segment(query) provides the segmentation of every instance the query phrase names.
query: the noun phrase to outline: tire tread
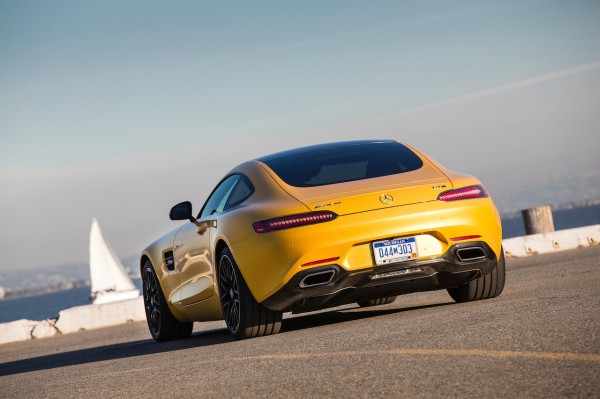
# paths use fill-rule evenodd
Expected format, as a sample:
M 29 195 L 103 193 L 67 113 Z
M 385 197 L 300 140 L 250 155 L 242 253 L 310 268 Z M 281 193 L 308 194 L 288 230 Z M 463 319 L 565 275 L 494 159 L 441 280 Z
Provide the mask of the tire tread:
M 465 284 L 447 289 L 450 296 L 457 302 L 466 302 L 497 297 L 503 290 L 505 282 L 505 260 L 503 250 L 501 248 L 501 254 L 496 266 L 490 273 L 481 276 Z
M 235 338 L 240 339 L 252 338 L 257 337 L 275 334 L 279 333 L 281 328 L 282 312 L 274 311 L 267 308 L 255 300 L 245 282 L 229 248 L 224 248 L 219 255 L 219 260 L 223 256 L 228 256 L 232 262 L 238 282 L 240 293 L 240 299 L 242 302 L 240 308 L 240 325 L 237 332 L 230 331 Z
M 147 260 L 143 267 L 143 271 L 150 269 L 156 280 L 158 288 L 160 315 L 160 325 L 158 333 L 154 334 L 149 324 L 150 322 L 148 312 L 146 316 L 150 332 L 154 340 L 158 342 L 163 342 L 191 337 L 193 329 L 193 322 L 181 322 L 177 320 L 170 310 L 161 288 L 159 280 L 155 272 L 151 262 Z

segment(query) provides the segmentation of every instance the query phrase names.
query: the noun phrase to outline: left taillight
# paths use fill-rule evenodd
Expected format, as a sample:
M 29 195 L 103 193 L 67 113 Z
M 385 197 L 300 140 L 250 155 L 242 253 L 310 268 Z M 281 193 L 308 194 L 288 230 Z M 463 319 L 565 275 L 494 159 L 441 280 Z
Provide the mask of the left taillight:
M 326 211 L 319 211 L 317 212 L 311 212 L 299 214 L 289 215 L 258 221 L 253 223 L 252 226 L 256 233 L 264 233 L 291 228 L 326 222 L 336 219 L 338 215 L 332 212 Z
M 488 197 L 488 194 L 484 187 L 480 185 L 473 185 L 443 192 L 438 196 L 438 200 L 445 202 L 468 199 Z

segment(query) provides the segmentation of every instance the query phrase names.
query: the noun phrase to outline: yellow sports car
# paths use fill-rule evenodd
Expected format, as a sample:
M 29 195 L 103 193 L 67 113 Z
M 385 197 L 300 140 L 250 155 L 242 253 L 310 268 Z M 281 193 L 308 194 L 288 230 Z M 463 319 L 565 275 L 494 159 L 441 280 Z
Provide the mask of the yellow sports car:
M 338 142 L 295 149 L 262 157 L 242 164 L 231 170 L 212 192 L 197 215 L 193 216 L 191 202 L 184 202 L 172 207 L 170 215 L 171 220 L 189 220 L 147 247 L 141 255 L 144 301 L 149 330 L 156 341 L 164 341 L 191 336 L 193 321 L 224 320 L 231 334 L 240 339 L 279 333 L 283 312 L 314 310 L 352 303 L 369 306 L 391 303 L 397 295 L 420 291 L 447 289 L 454 301 L 463 302 L 496 297 L 503 291 L 505 277 L 505 267 L 501 241 L 501 224 L 497 210 L 482 184 L 474 177 L 449 171 L 416 149 L 398 142 L 385 140 Z

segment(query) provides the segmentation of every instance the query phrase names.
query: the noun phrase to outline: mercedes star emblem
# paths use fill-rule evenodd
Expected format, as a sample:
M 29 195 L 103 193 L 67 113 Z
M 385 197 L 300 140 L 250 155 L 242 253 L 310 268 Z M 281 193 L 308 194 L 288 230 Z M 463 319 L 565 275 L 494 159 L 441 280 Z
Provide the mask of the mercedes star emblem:
M 389 204 L 393 202 L 393 197 L 389 194 L 382 194 L 379 198 L 380 201 L 384 204 Z

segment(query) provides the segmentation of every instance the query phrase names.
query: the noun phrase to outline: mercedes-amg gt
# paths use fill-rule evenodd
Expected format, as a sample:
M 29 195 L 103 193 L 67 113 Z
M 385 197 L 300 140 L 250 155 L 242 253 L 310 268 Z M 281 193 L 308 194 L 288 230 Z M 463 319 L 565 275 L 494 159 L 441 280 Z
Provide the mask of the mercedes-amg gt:
M 158 342 L 191 336 L 193 321 L 224 320 L 231 334 L 239 339 L 274 334 L 280 331 L 283 312 L 315 310 L 353 303 L 363 306 L 383 305 L 394 301 L 398 295 L 420 291 L 446 289 L 454 301 L 461 302 L 497 297 L 504 288 L 505 271 L 499 215 L 485 187 L 475 177 L 450 171 L 416 149 L 394 140 L 340 142 L 304 147 L 261 157 L 235 167 L 220 181 L 196 215 L 190 202 L 176 204 L 170 211 L 170 219 L 185 222 L 144 249 L 140 261 L 147 323 L 152 336 Z

